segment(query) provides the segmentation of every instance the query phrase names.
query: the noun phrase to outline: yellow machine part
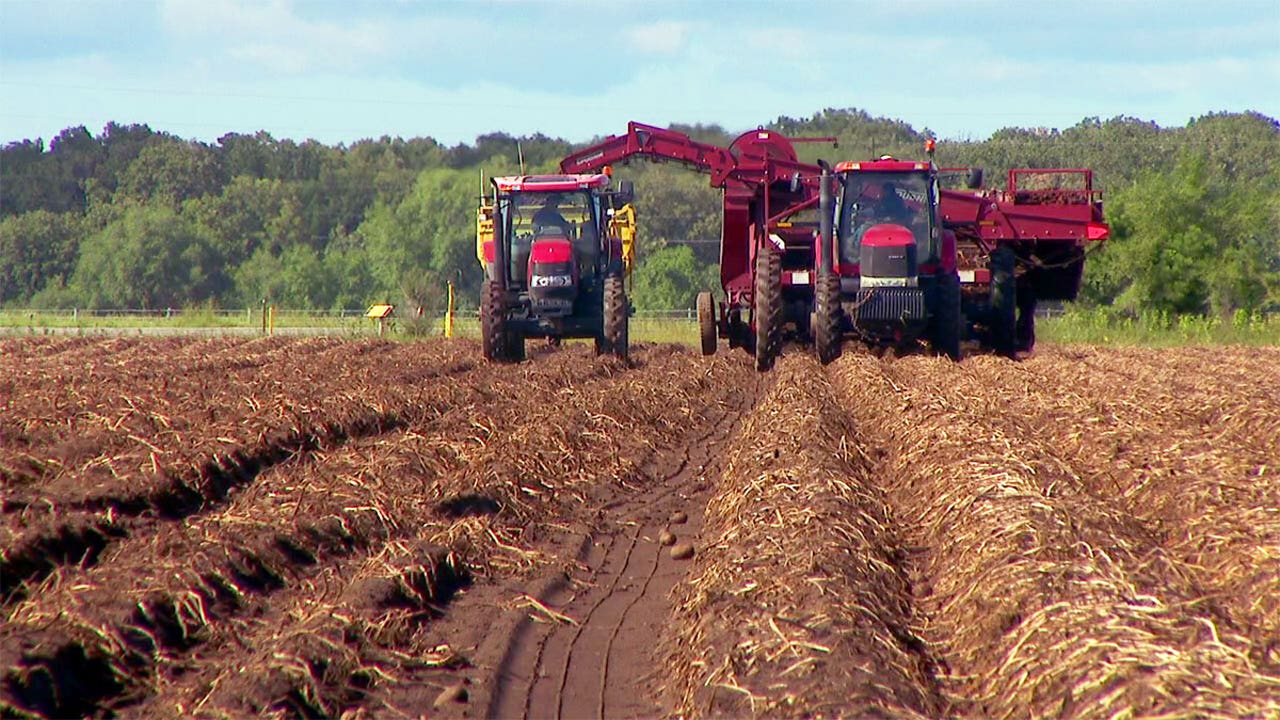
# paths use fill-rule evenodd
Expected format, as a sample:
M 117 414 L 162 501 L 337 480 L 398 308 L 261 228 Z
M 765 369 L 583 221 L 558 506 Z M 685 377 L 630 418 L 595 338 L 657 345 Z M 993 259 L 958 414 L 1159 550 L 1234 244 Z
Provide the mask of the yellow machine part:
M 636 213 L 632 204 L 628 203 L 616 210 L 610 220 L 610 234 L 620 239 L 622 244 L 622 252 L 626 276 L 629 281 L 635 262 Z
M 493 208 L 491 204 L 482 203 L 477 210 L 476 233 L 476 256 L 482 267 L 486 265 L 484 257 L 484 242 L 492 241 L 494 232 L 493 219 Z

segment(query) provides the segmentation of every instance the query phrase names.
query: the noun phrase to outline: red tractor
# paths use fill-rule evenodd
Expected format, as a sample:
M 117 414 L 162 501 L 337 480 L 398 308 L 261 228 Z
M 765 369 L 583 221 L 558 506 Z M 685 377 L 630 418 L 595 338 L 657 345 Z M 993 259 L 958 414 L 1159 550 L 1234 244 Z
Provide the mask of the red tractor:
M 920 338 L 927 339 L 936 351 L 958 360 L 963 327 L 955 233 L 943 229 L 937 168 L 930 162 L 914 162 L 885 157 L 872 162 L 842 162 L 831 177 L 824 166 L 820 186 L 820 238 L 834 238 L 833 244 L 820 243 L 814 293 L 813 337 L 820 359 L 828 361 L 839 355 L 840 339 L 849 332 L 878 344 L 900 344 Z M 833 179 L 836 193 L 830 192 Z
M 625 135 L 612 136 L 561 161 L 564 172 L 586 172 L 635 157 L 677 162 L 710 175 L 712 186 L 724 189 L 720 268 L 724 299 L 717 308 L 710 293 L 699 294 L 697 304 L 703 353 L 713 353 L 718 337 L 754 353 L 758 370 L 769 370 L 786 340 L 815 343 L 824 362 L 838 355 L 842 338 L 850 334 L 881 345 L 927 340 L 939 353 L 958 358 L 960 340 L 970 338 L 1009 357 L 1034 343 L 1034 309 L 1039 300 L 1071 300 L 1078 293 L 1086 245 L 1107 238 L 1099 192 L 1092 189 L 1092 172 L 1084 169 L 1010 170 L 1009 191 L 979 191 L 981 171 L 969 171 L 971 191 L 942 189 L 939 177 L 954 169 L 940 169 L 930 161 L 902 161 L 887 157 L 868 162 L 844 162 L 834 168 L 798 162 L 792 139 L 763 128 L 740 135 L 727 149 L 696 141 L 681 132 L 631 122 Z M 1027 179 L 1042 181 L 1029 188 Z
M 484 356 L 495 361 L 519 361 L 525 358 L 525 339 L 540 336 L 557 345 L 564 338 L 593 338 L 598 352 L 627 357 L 630 307 L 626 286 L 634 253 L 634 212 L 629 203 L 632 195 L 630 183 L 623 181 L 619 190 L 612 190 L 608 174 L 493 177 L 493 197 L 482 204 L 478 212 L 477 253 L 487 272 L 481 289 L 480 308 Z

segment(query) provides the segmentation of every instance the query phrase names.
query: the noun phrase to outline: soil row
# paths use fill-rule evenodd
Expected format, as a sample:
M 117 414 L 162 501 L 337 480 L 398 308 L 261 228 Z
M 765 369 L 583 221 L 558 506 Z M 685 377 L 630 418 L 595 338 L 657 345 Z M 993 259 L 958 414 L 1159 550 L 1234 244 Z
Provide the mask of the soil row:
M 337 715 L 353 710 L 387 711 L 388 690 L 422 672 L 466 661 L 443 640 L 428 638 L 432 620 L 470 583 L 529 570 L 547 560 L 535 550 L 545 523 L 556 523 L 599 485 L 644 481 L 639 469 L 648 455 L 683 429 L 715 395 L 714 366 L 689 374 L 685 355 L 664 348 L 640 349 L 634 367 L 570 347 L 521 366 L 488 366 L 407 392 L 405 406 L 384 408 L 405 421 L 374 433 L 306 446 L 254 474 L 221 501 L 178 522 L 148 519 L 100 553 L 95 568 L 68 568 L 47 578 L 40 592 L 11 606 L 0 642 L 6 670 L 4 702 L 50 716 L 100 713 L 122 708 L 149 716 L 250 714 Z M 433 357 L 405 361 L 407 372 L 428 373 Z
M 705 545 L 687 582 L 678 587 L 675 612 L 676 628 L 667 645 L 669 684 L 680 716 L 853 717 L 941 717 L 946 706 L 932 679 L 932 659 L 913 629 L 916 622 L 897 529 L 872 471 L 873 463 L 856 444 L 832 388 L 813 359 L 792 354 L 779 361 L 772 389 L 746 418 L 728 450 L 728 466 L 717 482 L 706 512 Z
M 909 565 L 925 645 L 937 659 L 941 689 L 959 717 L 1085 716 L 1186 714 L 1220 717 L 1257 717 L 1280 713 L 1280 676 L 1257 661 L 1248 636 L 1216 613 L 1187 562 L 1160 551 L 1159 534 L 1116 499 L 1099 494 L 1084 473 L 1055 454 L 1069 430 L 1059 436 L 1051 425 L 1036 431 L 1009 425 L 1004 419 L 1036 405 L 1041 395 L 1063 392 L 1060 384 L 1024 385 L 1020 397 L 1006 396 L 998 412 L 978 398 L 985 383 L 957 384 L 957 367 L 942 359 L 915 357 L 892 361 L 846 355 L 829 370 L 853 423 L 858 444 L 883 451 L 878 474 L 908 545 L 919 550 L 919 560 Z

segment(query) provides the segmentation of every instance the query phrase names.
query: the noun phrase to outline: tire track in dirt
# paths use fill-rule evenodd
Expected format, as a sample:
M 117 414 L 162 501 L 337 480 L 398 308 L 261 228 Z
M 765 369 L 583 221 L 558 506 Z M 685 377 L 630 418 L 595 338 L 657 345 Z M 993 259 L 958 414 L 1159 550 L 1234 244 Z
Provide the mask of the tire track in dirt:
M 947 402 L 947 388 L 958 373 L 953 363 L 927 357 L 888 362 L 847 355 L 831 368 L 864 446 L 885 448 L 881 471 L 909 542 L 923 548 L 918 603 L 928 620 L 923 635 L 948 670 L 940 675 L 959 716 L 1000 717 L 1106 714 L 1109 708 L 1129 708 L 1138 715 L 1177 712 L 1238 718 L 1279 713 L 1280 678 L 1261 672 L 1242 651 L 1243 639 L 1214 624 L 1180 587 L 1176 565 L 1149 556 L 1142 530 L 1121 507 L 1101 504 L 1073 484 L 1071 476 L 1038 473 L 1050 467 L 1034 438 L 1008 434 L 969 405 Z
M 227 642 L 222 656 L 203 654 L 200 671 L 188 675 L 141 710 L 144 716 L 165 717 L 202 704 L 207 713 L 255 714 L 282 708 L 304 715 L 337 714 L 363 708 L 379 713 L 430 706 L 433 698 L 417 675 L 464 662 L 456 639 L 447 634 L 428 639 L 454 614 L 456 602 L 449 582 L 439 592 L 394 590 L 414 602 L 397 601 L 385 589 L 389 580 L 397 589 L 407 584 L 401 579 L 427 548 L 438 548 L 444 561 L 433 574 L 466 580 L 454 586 L 467 597 L 495 576 L 519 575 L 546 562 L 539 548 L 540 523 L 564 517 L 592 485 L 608 485 L 613 472 L 629 478 L 633 462 L 608 456 L 614 443 L 591 438 L 615 424 L 607 414 L 612 396 L 635 409 L 618 417 L 646 417 L 633 439 L 615 447 L 641 448 L 669 431 L 662 428 L 684 414 L 677 400 L 701 384 L 698 380 L 669 383 L 662 377 L 688 364 L 685 357 L 640 349 L 637 369 L 626 369 L 609 360 L 593 361 L 612 376 L 596 382 L 575 383 L 552 393 L 526 384 L 526 393 L 512 393 L 523 404 L 519 413 L 495 412 L 479 416 L 480 424 L 494 424 L 502 430 L 436 481 L 447 498 L 497 499 L 491 511 L 457 517 L 419 517 L 418 524 L 398 540 L 406 549 L 349 564 L 321 599 L 307 587 L 273 598 L 271 616 L 281 623 L 254 623 L 236 636 L 239 649 Z M 544 468 L 543 451 L 528 453 L 529 445 L 566 455 L 559 472 Z M 390 457 L 412 451 L 398 446 L 374 463 L 392 474 L 400 464 Z M 496 366 L 495 373 L 514 375 L 524 367 Z M 526 491 L 545 488 L 552 494 L 541 500 Z M 473 614 L 462 619 L 465 624 L 477 622 Z M 334 607 L 327 615 L 316 609 Z M 556 362 L 553 357 L 532 364 Z
M 440 686 L 465 680 L 472 699 L 464 706 L 444 707 L 438 711 L 455 716 L 470 708 L 487 717 L 650 717 L 661 711 L 653 672 L 658 662 L 654 640 L 669 623 L 669 590 L 685 573 L 687 562 L 675 559 L 657 537 L 669 527 L 682 542 L 697 543 L 708 477 L 717 462 L 719 448 L 740 416 L 753 403 L 763 379 L 752 373 L 743 358 L 704 360 L 686 356 L 674 373 L 703 373 L 718 380 L 704 387 L 690 425 L 678 430 L 679 441 L 658 446 L 635 478 L 596 486 L 586 497 L 582 509 L 557 528 L 541 551 L 556 560 L 532 577 L 513 577 L 509 583 L 473 589 L 450 612 L 460 618 L 477 614 L 483 607 L 504 608 L 489 627 L 451 626 L 448 617 L 441 621 L 440 637 L 452 637 L 456 647 L 467 647 L 474 666 L 469 672 L 434 675 L 426 680 Z M 388 701 L 395 707 L 411 707 L 416 691 L 407 687 Z M 668 524 L 675 512 L 685 513 L 684 523 Z
M 997 420 L 1012 435 L 1038 439 L 1045 455 L 1067 466 L 1091 496 L 1121 507 L 1149 530 L 1151 550 L 1167 554 L 1215 622 L 1251 640 L 1245 650 L 1259 667 L 1280 675 L 1280 515 L 1280 485 L 1267 481 L 1266 464 L 1275 460 L 1258 449 L 1268 441 L 1210 435 L 1183 400 L 1147 386 L 1113 383 L 1108 373 L 1068 367 L 1070 358 L 1051 356 L 1040 362 L 1014 364 L 988 359 L 968 362 L 943 395 L 951 402 L 967 404 Z M 1244 407 L 1252 396 L 1242 389 L 1239 395 L 1217 398 L 1219 405 Z M 1130 364 L 1126 373 L 1144 377 L 1150 370 Z M 1047 381 L 1060 377 L 1072 389 L 1056 388 Z M 1252 428 L 1261 435 L 1271 434 L 1271 427 L 1264 424 Z

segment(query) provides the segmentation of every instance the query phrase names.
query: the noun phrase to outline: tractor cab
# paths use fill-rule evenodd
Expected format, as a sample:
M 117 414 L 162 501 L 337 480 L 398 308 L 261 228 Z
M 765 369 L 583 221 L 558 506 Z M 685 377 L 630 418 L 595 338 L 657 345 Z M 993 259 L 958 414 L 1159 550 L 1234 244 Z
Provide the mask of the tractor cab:
M 937 191 L 936 174 L 931 163 L 903 162 L 887 158 L 878 161 L 841 163 L 836 168 L 838 183 L 836 229 L 838 240 L 837 273 L 847 279 L 848 290 L 873 287 L 918 287 L 921 266 L 929 267 L 938 264 L 940 247 L 937 219 Z
M 952 357 L 959 355 L 954 315 L 959 302 L 955 265 L 955 236 L 942 231 L 939 213 L 939 191 L 936 166 L 932 162 L 900 161 L 887 156 L 871 162 L 842 162 L 835 167 L 835 193 L 832 220 L 834 227 L 833 269 L 840 295 L 847 300 L 842 311 L 852 331 L 878 341 L 904 342 L 925 335 Z

